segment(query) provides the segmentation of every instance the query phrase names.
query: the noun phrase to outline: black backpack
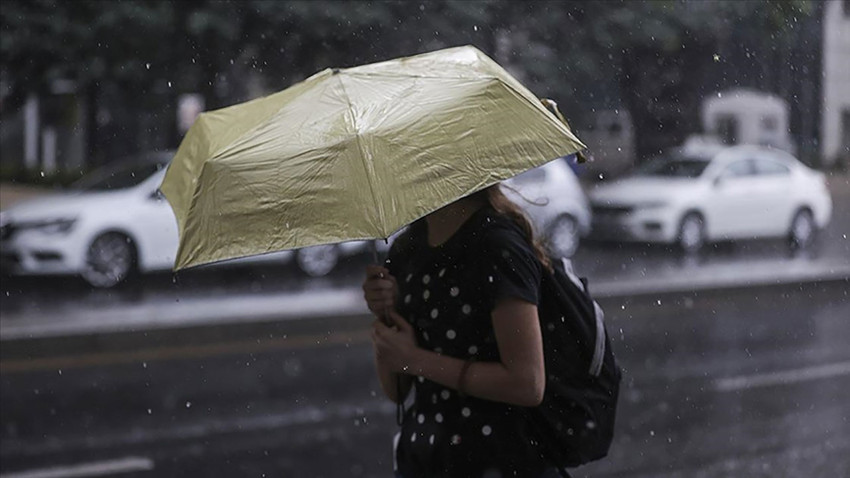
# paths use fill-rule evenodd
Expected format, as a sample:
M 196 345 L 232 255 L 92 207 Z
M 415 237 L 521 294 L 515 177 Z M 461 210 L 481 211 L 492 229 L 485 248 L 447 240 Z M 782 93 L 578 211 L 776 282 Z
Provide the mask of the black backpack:
M 544 398 L 539 406 L 528 409 L 528 418 L 539 439 L 539 446 L 546 457 L 559 468 L 563 476 L 570 476 L 564 468 L 577 466 L 605 457 L 612 442 L 621 374 L 611 349 L 608 335 L 603 322 L 604 315 L 601 308 L 588 294 L 586 280 L 577 278 L 565 262 L 552 260 L 552 274 L 544 270 L 538 307 L 543 340 L 544 355 L 547 378 Z

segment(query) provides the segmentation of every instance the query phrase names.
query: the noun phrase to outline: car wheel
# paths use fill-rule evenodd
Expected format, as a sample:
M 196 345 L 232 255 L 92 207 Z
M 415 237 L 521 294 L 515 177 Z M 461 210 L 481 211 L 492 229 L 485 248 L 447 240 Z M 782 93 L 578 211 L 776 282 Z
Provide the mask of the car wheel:
M 576 220 L 569 216 L 560 216 L 552 225 L 549 229 L 547 236 L 552 252 L 559 257 L 572 257 L 578 248 L 580 240 L 580 236 L 578 224 Z
M 115 232 L 107 232 L 95 238 L 87 249 L 85 264 L 81 274 L 84 280 L 94 287 L 101 288 L 107 288 L 115 286 L 126 280 L 134 271 L 136 264 L 136 252 L 135 247 L 131 239 L 123 234 Z
M 816 232 L 816 227 L 812 213 L 806 209 L 802 209 L 796 213 L 791 223 L 788 237 L 792 247 L 802 249 L 808 247 L 813 242 Z
M 296 260 L 301 270 L 311 277 L 320 277 L 326 275 L 332 271 L 337 264 L 339 259 L 339 253 L 338 248 L 334 245 L 320 245 L 303 248 L 298 251 Z
M 681 249 L 687 253 L 696 253 L 705 245 L 705 226 L 703 218 L 700 214 L 692 212 L 685 215 L 680 224 L 678 238 L 678 244 Z

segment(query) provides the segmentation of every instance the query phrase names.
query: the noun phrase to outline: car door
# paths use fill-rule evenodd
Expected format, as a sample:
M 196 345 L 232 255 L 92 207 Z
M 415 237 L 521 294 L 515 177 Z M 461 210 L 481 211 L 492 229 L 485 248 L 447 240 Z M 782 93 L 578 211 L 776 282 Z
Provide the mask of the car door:
M 790 168 L 779 161 L 766 157 L 761 157 L 753 159 L 754 172 L 752 201 L 757 210 L 756 222 L 754 224 L 756 236 L 779 236 L 788 230 L 790 218 L 793 212 L 794 202 L 793 180 Z
M 754 167 L 751 159 L 737 159 L 726 165 L 714 179 L 712 191 L 705 205 L 707 223 L 710 235 L 716 239 L 730 239 L 748 236 L 755 230 L 751 223 L 757 220 L 758 207 L 752 200 L 751 188 L 754 172 Z

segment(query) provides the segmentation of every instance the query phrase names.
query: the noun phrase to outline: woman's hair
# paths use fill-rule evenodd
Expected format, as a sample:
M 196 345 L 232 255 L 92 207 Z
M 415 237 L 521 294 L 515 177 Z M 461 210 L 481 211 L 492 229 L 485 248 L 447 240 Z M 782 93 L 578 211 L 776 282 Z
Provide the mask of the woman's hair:
M 544 246 L 535 236 L 531 222 L 526 216 L 522 209 L 504 195 L 499 183 L 484 189 L 475 194 L 484 198 L 496 212 L 505 216 L 514 221 L 522 230 L 526 238 L 532 246 L 536 256 L 547 270 L 552 270 L 551 262 Z

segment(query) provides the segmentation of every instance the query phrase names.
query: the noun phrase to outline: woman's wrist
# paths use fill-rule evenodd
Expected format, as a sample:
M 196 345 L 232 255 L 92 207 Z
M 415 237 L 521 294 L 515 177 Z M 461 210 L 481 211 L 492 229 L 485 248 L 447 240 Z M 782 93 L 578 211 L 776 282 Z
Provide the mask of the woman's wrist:
M 411 375 L 415 375 L 419 376 L 423 375 L 424 369 L 424 364 L 427 363 L 427 357 L 428 351 L 416 345 L 410 352 L 408 356 L 407 363 L 408 369 L 404 372 Z

